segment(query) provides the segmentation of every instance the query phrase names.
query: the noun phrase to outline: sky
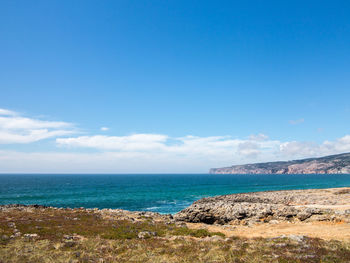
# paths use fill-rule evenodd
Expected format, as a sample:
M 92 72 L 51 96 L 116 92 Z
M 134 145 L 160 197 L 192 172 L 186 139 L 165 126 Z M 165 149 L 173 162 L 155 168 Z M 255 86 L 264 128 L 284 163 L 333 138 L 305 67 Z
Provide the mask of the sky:
M 257 1 L 180 1 L 135 1 L 81 0 L 21 1 L 0 1 L 0 173 L 207 173 L 209 168 L 248 163 L 314 157 L 350 151 L 350 1 Z

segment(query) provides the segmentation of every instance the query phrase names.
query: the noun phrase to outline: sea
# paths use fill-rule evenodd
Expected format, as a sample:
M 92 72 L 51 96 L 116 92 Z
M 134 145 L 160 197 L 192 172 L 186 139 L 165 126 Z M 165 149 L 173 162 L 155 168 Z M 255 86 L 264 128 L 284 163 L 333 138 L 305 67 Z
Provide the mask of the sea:
M 198 199 L 212 196 L 248 192 L 299 189 L 326 188 L 350 186 L 350 175 L 343 174 L 329 175 L 243 175 L 231 174 L 227 175 L 209 174 L 0 174 L 0 205 L 9 204 L 37 204 L 49 206 L 75 208 L 79 207 L 92 208 L 103 208 L 124 209 L 134 211 L 149 211 L 167 214 L 173 214 L 185 208 Z

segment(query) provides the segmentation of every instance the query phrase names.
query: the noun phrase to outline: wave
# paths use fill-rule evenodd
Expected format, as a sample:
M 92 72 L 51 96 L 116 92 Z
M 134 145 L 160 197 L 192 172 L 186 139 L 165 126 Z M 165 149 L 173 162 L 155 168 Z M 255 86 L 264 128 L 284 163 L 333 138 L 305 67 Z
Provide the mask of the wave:
M 154 206 L 156 207 L 150 207 L 144 209 L 146 210 L 155 210 L 160 208 L 162 207 L 160 207 Z

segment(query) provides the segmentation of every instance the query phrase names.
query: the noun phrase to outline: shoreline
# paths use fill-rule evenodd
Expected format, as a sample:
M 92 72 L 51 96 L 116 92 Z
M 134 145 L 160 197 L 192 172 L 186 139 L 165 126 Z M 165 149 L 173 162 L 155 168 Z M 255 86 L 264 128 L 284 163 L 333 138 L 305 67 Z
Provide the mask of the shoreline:
M 259 262 L 263 263 L 278 262 L 350 262 L 350 208 L 350 187 L 321 189 L 259 192 L 219 196 L 200 199 L 182 211 L 174 215 L 142 211 L 130 211 L 118 209 L 61 208 L 36 205 L 0 205 L 0 262 L 70 262 L 74 263 L 87 262 L 202 262 Z M 308 207 L 308 205 L 323 205 L 322 202 L 332 202 L 326 207 Z M 304 203 L 300 204 L 301 199 Z
M 79 207 L 104 209 L 102 208 L 123 209 L 133 211 L 148 211 L 174 214 L 190 205 L 201 197 L 240 193 L 297 189 L 324 188 L 350 186 L 350 177 L 346 175 L 313 176 L 295 175 L 291 176 L 269 175 L 265 176 L 257 175 L 233 175 L 216 176 L 206 175 L 187 176 L 183 175 L 171 177 L 161 176 L 143 176 L 132 178 L 128 176 L 123 177 L 115 176 L 93 176 L 88 180 L 89 176 L 45 176 L 40 180 L 41 176 L 31 176 L 7 177 L 3 179 L 4 184 L 0 188 L 1 195 L 0 204 L 11 204 L 15 203 L 30 204 L 38 204 L 57 207 L 65 207 L 74 208 Z
M 329 239 L 331 235 L 325 233 L 331 233 L 339 240 L 350 240 L 350 187 L 292 190 L 263 191 L 224 195 L 203 198 L 196 201 L 186 208 L 174 214 L 165 214 L 148 211 L 132 211 L 120 209 L 113 209 L 83 208 L 55 207 L 36 204 L 30 205 L 13 204 L 7 205 L 0 205 L 0 212 L 15 210 L 29 210 L 33 209 L 77 212 L 82 211 L 101 215 L 106 218 L 116 218 L 137 221 L 142 217 L 150 217 L 159 222 L 175 223 L 181 225 L 185 225 L 191 229 L 203 228 L 212 231 L 225 233 L 230 236 L 235 235 L 245 237 L 269 237 L 276 234 L 295 233 L 302 233 L 306 235 L 325 239 Z
M 37 206 L 45 208 L 69 209 L 73 209 L 82 208 L 88 210 L 97 210 L 95 209 L 102 210 L 107 209 L 116 210 L 120 210 L 132 212 L 144 212 L 157 213 L 161 215 L 175 215 L 183 210 L 173 213 L 165 213 L 153 211 L 143 210 L 133 210 L 118 208 L 102 207 L 104 208 L 93 207 L 75 206 L 77 207 L 71 206 L 56 206 L 37 203 L 10 203 L 8 204 L 0 204 L 0 208 L 8 206 Z M 350 189 L 350 186 L 338 186 L 329 188 L 331 187 L 297 188 L 290 189 L 272 190 L 249 191 L 225 194 L 222 195 L 220 194 L 201 198 L 192 202 L 192 204 L 200 200 L 208 198 L 213 198 L 229 196 L 238 195 L 242 195 L 242 194 L 246 195 L 264 193 L 278 192 L 295 191 L 301 191 L 320 190 L 343 189 Z M 185 209 L 192 205 L 188 205 L 190 206 L 183 208 Z

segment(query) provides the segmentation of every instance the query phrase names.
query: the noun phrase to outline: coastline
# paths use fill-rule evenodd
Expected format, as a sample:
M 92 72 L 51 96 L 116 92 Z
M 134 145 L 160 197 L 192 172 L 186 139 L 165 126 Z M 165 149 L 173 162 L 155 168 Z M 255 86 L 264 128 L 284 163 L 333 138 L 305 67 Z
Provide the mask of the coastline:
M 337 234 L 338 239 L 350 241 L 350 187 L 333 188 L 291 190 L 263 191 L 224 195 L 202 198 L 175 214 L 166 214 L 148 211 L 132 211 L 120 209 L 78 208 L 65 208 L 48 206 L 36 204 L 30 205 L 15 204 L 5 205 L 0 205 L 0 213 L 11 211 L 23 211 L 50 210 L 76 213 L 82 211 L 100 216 L 107 219 L 130 220 L 137 221 L 145 217 L 151 218 L 157 222 L 186 226 L 192 229 L 202 228 L 228 234 L 249 237 L 270 236 L 265 234 L 271 229 L 282 225 L 286 233 L 297 231 L 299 225 L 299 230 L 308 225 L 302 232 L 306 235 L 329 239 L 328 235 L 316 234 L 315 225 L 330 229 L 326 230 L 331 233 L 333 228 L 337 230 L 341 224 L 345 230 L 344 235 Z M 250 232 L 254 233 L 254 235 L 247 234 Z M 260 232 L 253 229 L 261 229 Z
M 0 204 L 11 204 L 15 203 L 30 204 L 39 204 L 57 207 L 73 207 L 97 208 L 101 209 L 105 208 L 122 209 L 134 211 L 150 211 L 165 214 L 174 214 L 190 205 L 195 201 L 203 197 L 240 193 L 262 191 L 271 191 L 295 189 L 318 188 L 316 189 L 350 186 L 350 175 L 236 175 L 216 175 L 202 174 L 198 175 L 180 174 L 168 176 L 164 175 L 135 175 L 131 176 L 123 175 L 72 175 L 33 175 L 1 176 L 0 193 L 1 191 Z
M 350 262 L 350 187 L 338 188 L 260 192 L 218 196 L 200 199 L 187 208 L 174 215 L 116 209 L 59 208 L 36 205 L 0 205 L 0 262 L 173 262 L 310 262 Z

